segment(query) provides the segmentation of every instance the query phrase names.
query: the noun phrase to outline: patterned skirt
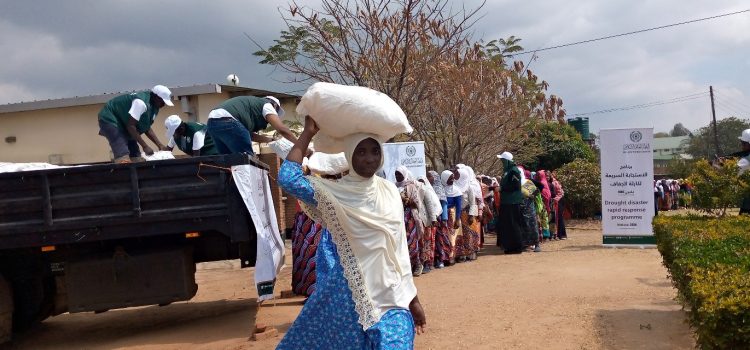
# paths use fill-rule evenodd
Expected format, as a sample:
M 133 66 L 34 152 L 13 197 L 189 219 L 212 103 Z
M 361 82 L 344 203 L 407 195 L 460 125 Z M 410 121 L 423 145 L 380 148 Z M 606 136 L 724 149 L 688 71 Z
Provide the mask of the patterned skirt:
M 452 230 L 449 227 L 447 221 L 439 221 L 438 226 L 435 233 L 435 259 L 442 262 L 447 263 L 450 259 L 452 251 L 451 239 L 450 238 Z
M 534 200 L 530 198 L 524 198 L 521 207 L 521 211 L 523 218 L 523 242 L 524 246 L 529 246 L 536 245 L 539 241 L 539 236 L 540 232 L 538 223 Z
M 436 247 L 435 240 L 437 227 L 429 227 L 424 229 L 424 235 L 421 240 L 421 248 L 421 260 L 425 266 L 432 267 L 434 266 L 435 248 Z
M 406 227 L 407 239 L 409 250 L 410 259 L 412 268 L 414 268 L 420 264 L 421 246 L 420 238 L 418 232 L 419 218 L 415 217 L 412 213 L 411 209 L 407 208 L 404 212 L 404 219 Z
M 316 223 L 303 212 L 299 211 L 295 217 L 292 241 L 292 253 L 293 257 L 292 274 L 292 288 L 294 293 L 298 295 L 310 296 L 315 289 L 316 274 L 315 269 L 316 264 L 315 260 L 317 249 L 320 239 L 320 234 L 322 229 L 321 225 Z
M 316 256 L 317 272 L 316 291 L 306 302 L 299 315 L 277 347 L 279 349 L 414 349 L 414 321 L 408 309 L 392 309 L 384 313 L 379 322 L 366 330 L 358 323 L 358 316 L 350 289 L 335 245 L 329 232 L 323 228 Z
M 479 230 L 481 229 L 479 220 L 474 220 L 473 224 L 469 225 L 468 222 L 468 215 L 466 212 L 462 212 L 461 217 L 462 222 L 461 233 L 456 239 L 456 256 L 465 257 L 470 255 L 479 251 L 480 243 L 480 237 Z

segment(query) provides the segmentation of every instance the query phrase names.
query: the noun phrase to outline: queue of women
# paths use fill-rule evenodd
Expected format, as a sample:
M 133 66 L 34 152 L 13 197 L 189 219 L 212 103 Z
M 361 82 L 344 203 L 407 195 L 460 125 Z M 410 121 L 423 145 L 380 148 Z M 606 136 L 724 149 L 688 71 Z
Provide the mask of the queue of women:
M 539 250 L 544 239 L 567 239 L 562 215 L 564 191 L 552 172 L 544 171 L 531 172 L 514 163 L 509 151 L 498 156 L 504 164 L 504 173 L 495 178 L 476 174 L 469 165 L 459 164 L 440 172 L 434 170 L 416 179 L 404 166 L 395 171 L 396 184 L 382 177 L 383 156 L 382 143 L 399 133 L 412 131 L 404 113 L 390 98 L 374 90 L 316 82 L 303 96 L 297 111 L 305 117 L 304 130 L 288 154 L 279 172 L 278 181 L 283 190 L 299 199 L 300 210 L 296 216 L 293 237 L 293 292 L 308 297 L 301 312 L 278 346 L 283 349 L 412 349 L 415 335 L 425 331 L 427 318 L 418 297 L 413 278 L 454 264 L 474 262 L 483 248 L 485 236 L 492 232 L 497 234 L 497 243 L 507 255 Z M 350 169 L 342 174 L 323 174 L 311 172 L 302 165 L 313 137 L 318 151 L 343 152 Z

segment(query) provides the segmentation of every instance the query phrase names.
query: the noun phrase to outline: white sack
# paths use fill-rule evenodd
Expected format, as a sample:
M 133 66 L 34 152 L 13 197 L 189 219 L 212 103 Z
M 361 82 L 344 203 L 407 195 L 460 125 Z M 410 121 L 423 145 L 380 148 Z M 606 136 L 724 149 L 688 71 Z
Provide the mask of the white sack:
M 295 144 L 285 138 L 281 138 L 281 139 L 268 143 L 268 147 L 269 146 L 273 152 L 277 154 L 280 159 L 286 159 L 287 155 L 291 150 L 294 145 Z
M 143 158 L 147 161 L 164 160 L 171 159 L 175 159 L 175 158 L 171 151 L 156 151 L 151 155 L 150 156 L 143 153 L 142 154 L 142 158 Z
M 413 130 L 409 123 L 405 114 L 395 101 L 385 94 L 365 87 L 340 85 L 329 83 L 320 82 L 312 85 L 301 98 L 296 110 L 299 116 L 309 115 L 315 120 L 321 130 L 315 137 L 316 150 L 332 154 L 343 152 L 342 137 L 356 133 L 369 133 L 378 135 L 381 141 L 385 141 L 400 133 L 409 133 Z
M 326 175 L 333 175 L 340 174 L 350 169 L 347 161 L 343 152 L 336 154 L 328 154 L 320 152 L 314 152 L 311 156 L 306 164 L 310 171 L 317 174 Z
M 0 173 L 13 172 L 29 171 L 50 169 L 67 168 L 72 166 L 63 166 L 55 165 L 47 163 L 14 163 L 0 162 Z

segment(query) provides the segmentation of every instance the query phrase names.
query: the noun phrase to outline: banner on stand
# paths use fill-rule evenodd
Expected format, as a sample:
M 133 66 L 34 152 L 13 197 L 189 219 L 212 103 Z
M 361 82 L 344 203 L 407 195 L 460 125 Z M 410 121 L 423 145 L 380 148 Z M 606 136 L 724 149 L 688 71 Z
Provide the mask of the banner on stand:
M 605 246 L 653 246 L 655 242 L 652 226 L 652 221 L 655 211 L 653 189 L 653 151 L 652 147 L 653 133 L 653 128 L 637 128 L 633 129 L 604 129 L 600 131 L 601 171 L 603 242 Z
M 389 181 L 395 182 L 395 172 L 399 166 L 405 166 L 413 174 L 415 178 L 419 176 L 426 176 L 426 166 L 424 142 L 421 141 L 417 142 L 383 143 L 384 153 L 384 164 L 383 169 L 385 173 L 386 177 Z

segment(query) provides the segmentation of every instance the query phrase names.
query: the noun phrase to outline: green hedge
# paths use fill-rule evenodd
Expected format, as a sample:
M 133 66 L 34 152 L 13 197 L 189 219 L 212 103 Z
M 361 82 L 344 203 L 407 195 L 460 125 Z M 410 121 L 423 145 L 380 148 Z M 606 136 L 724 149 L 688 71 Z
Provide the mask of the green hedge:
M 654 230 L 658 247 L 671 278 L 679 293 L 680 299 L 688 310 L 690 322 L 696 333 L 699 346 L 703 349 L 750 349 L 750 217 L 739 217 L 709 218 L 697 216 L 659 216 L 654 219 Z

